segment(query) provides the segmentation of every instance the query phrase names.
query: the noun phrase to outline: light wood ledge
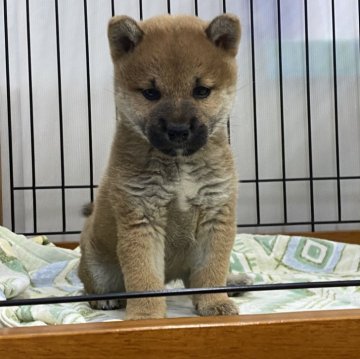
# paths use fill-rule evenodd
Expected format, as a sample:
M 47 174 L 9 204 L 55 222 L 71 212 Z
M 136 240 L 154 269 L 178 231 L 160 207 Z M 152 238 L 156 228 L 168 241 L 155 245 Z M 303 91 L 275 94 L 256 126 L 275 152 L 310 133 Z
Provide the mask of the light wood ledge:
M 78 359 L 99 358 L 176 358 L 180 359 L 193 358 L 225 358 L 260 359 L 302 359 L 306 358 L 329 359 L 360 359 L 360 310 L 338 310 L 334 311 L 302 312 L 279 314 L 245 315 L 230 317 L 202 317 L 139 321 L 131 321 L 24 328 L 0 329 L 0 358 L 54 358 L 73 357 Z

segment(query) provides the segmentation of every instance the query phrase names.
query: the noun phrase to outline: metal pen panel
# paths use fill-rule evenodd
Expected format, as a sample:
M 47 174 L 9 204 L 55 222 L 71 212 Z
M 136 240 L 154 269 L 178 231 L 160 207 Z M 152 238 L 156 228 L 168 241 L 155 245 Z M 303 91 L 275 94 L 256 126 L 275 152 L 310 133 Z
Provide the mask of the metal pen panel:
M 321 19 L 329 29 L 327 39 L 318 40 L 316 31 L 316 16 L 311 9 L 314 3 L 307 0 L 292 1 L 291 5 L 296 7 L 301 15 L 296 28 L 289 26 L 289 0 L 269 0 L 266 6 L 271 9 L 270 20 L 264 23 L 263 1 L 254 0 L 189 0 L 185 12 L 209 19 L 215 14 L 233 12 L 240 17 L 243 27 L 243 42 L 249 46 L 240 50 L 239 57 L 246 57 L 245 68 L 240 68 L 240 77 L 245 72 L 249 80 L 236 91 L 238 100 L 246 92 L 248 101 L 243 101 L 241 111 L 247 113 L 248 143 L 242 146 L 241 160 L 249 158 L 247 170 L 239 172 L 239 186 L 249 190 L 243 208 L 254 208 L 254 214 L 238 221 L 239 230 L 252 230 L 260 232 L 265 228 L 282 231 L 302 226 L 312 231 L 325 228 L 360 228 L 360 212 L 350 211 L 356 205 L 353 199 L 348 207 L 350 186 L 360 184 L 360 174 L 357 167 L 352 171 L 347 170 L 356 159 L 345 156 L 350 146 L 343 134 L 349 134 L 349 115 L 353 124 L 360 115 L 356 98 L 360 90 L 356 82 L 360 77 L 358 63 L 360 59 L 360 2 L 353 0 L 347 3 L 347 13 L 352 15 L 351 24 L 345 25 L 343 3 L 333 0 L 321 2 L 327 8 Z M 128 11 L 130 5 L 116 0 L 108 0 L 101 16 L 95 17 L 98 1 L 86 0 L 77 5 L 54 0 L 49 6 L 28 0 L 23 3 L 4 0 L 3 7 L 5 68 L 3 92 L 6 100 L 6 134 L 8 145 L 2 152 L 10 172 L 4 172 L 8 202 L 3 206 L 10 219 L 6 225 L 14 230 L 21 228 L 25 234 L 74 235 L 79 234 L 83 223 L 72 220 L 69 228 L 69 213 L 81 212 L 72 194 L 81 192 L 80 199 L 88 190 L 90 200 L 95 199 L 104 148 L 99 152 L 99 146 L 109 148 L 108 139 L 102 143 L 99 132 L 102 106 L 109 104 L 98 99 L 112 96 L 112 78 L 106 78 L 103 93 L 97 70 L 108 76 L 101 56 L 94 62 L 94 42 L 106 42 L 106 18 Z M 37 75 L 39 67 L 37 34 L 35 6 L 48 6 L 49 15 L 54 18 L 54 64 L 49 67 L 55 71 L 48 85 L 56 95 L 58 110 L 49 113 L 49 118 L 55 117 L 54 147 L 59 142 L 58 158 L 49 158 L 58 168 L 59 180 L 46 182 L 39 180 L 43 165 L 36 151 L 40 148 L 36 131 L 40 126 L 36 107 L 39 102 Z M 80 66 L 83 83 L 76 92 L 83 101 L 71 100 L 69 80 L 74 70 L 68 71 L 71 61 L 66 45 L 71 37 L 67 36 L 64 43 L 65 26 L 72 7 L 76 8 L 78 18 L 71 23 L 78 25 L 80 34 L 70 51 L 77 51 L 76 66 Z M 172 0 L 150 2 L 140 0 L 131 6 L 131 15 L 140 20 L 156 13 L 181 13 L 181 7 Z M 16 77 L 17 63 L 11 59 L 17 49 L 12 50 L 11 36 L 17 20 L 16 13 L 21 8 L 26 25 L 20 39 L 26 45 L 19 60 L 26 71 L 21 83 L 26 89 L 21 88 Z M 55 203 L 58 227 L 44 231 L 39 222 L 39 216 L 47 212 L 41 205 L 48 192 L 49 198 L 59 198 Z M 342 33 L 344 26 L 352 27 L 352 42 L 346 49 L 356 47 L 357 54 L 351 52 L 351 66 L 344 70 L 345 57 Z M 228 133 L 235 154 L 240 144 L 236 137 L 242 130 L 243 122 L 237 123 L 238 107 L 231 117 Z M 69 158 L 73 158 L 77 147 L 73 144 L 78 127 L 82 152 L 75 176 L 69 175 Z M 20 171 L 18 142 L 22 139 L 19 129 L 21 120 L 26 128 L 26 145 L 22 151 L 27 155 L 21 160 L 26 163 L 27 171 Z M 326 138 L 327 146 L 333 146 L 326 159 L 328 172 L 319 170 L 323 153 L 319 153 L 319 141 L 330 134 L 332 138 Z M 325 78 L 327 95 L 326 104 L 318 104 L 319 88 L 315 86 Z M 316 53 L 321 46 L 326 49 L 328 72 L 324 71 L 319 74 L 322 64 Z M 353 110 L 348 110 L 345 82 L 350 72 Z M 295 116 L 304 128 L 301 147 L 296 133 L 292 133 Z M 327 132 L 323 134 L 319 128 L 324 120 L 319 118 L 324 105 L 329 116 Z M 335 198 L 330 198 L 332 211 L 324 211 L 324 197 L 329 192 Z M 16 107 L 20 100 L 28 107 L 21 119 Z M 268 119 L 274 127 L 273 133 L 266 133 L 263 126 Z M 304 216 L 294 217 L 298 207 L 296 201 L 302 202 Z M 303 170 L 293 171 L 302 155 Z M 352 138 L 355 147 L 360 145 L 360 139 L 354 132 Z M 267 215 L 275 207 L 268 203 L 276 200 L 276 214 Z M 300 96 L 298 103 L 294 105 L 295 96 L 289 96 L 289 92 Z M 15 101 L 18 91 L 23 91 L 22 98 Z M 276 170 L 264 172 L 264 167 L 271 168 L 272 163 Z M 274 136 L 270 142 L 263 143 L 266 136 Z M 78 107 L 83 107 L 81 116 L 77 117 Z M 303 92 L 293 89 L 300 84 Z M 296 33 L 296 39 L 291 38 L 291 30 Z M 300 64 L 304 71 L 300 71 L 294 64 Z M 94 24 L 102 30 L 93 31 Z M 85 121 L 81 126 L 73 121 Z M 76 168 L 77 162 L 73 159 L 72 166 Z M 270 109 L 264 109 L 268 100 Z M 25 216 L 27 225 L 21 224 Z M 104 53 L 102 57 L 106 59 L 110 56 Z M 266 91 L 272 92 L 268 98 Z M 276 140 L 276 148 L 271 147 Z M 102 60 L 104 65 L 97 67 Z M 26 209 L 20 207 L 27 203 Z

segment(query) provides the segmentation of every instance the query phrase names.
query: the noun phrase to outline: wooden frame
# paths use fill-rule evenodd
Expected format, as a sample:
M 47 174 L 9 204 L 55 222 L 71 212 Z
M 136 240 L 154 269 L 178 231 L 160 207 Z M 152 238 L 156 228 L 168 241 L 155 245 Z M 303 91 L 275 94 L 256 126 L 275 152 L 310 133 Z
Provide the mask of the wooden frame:
M 25 354 L 27 358 L 55 358 L 59 357 L 90 358 L 111 357 L 122 358 L 212 358 L 238 357 L 244 359 L 274 359 L 335 358 L 360 359 L 360 309 L 343 310 L 255 315 L 244 315 L 232 317 L 201 317 L 138 321 L 130 321 L 21 328 L 10 328 L 0 329 L 0 358 L 18 358 Z M 346 232 L 300 233 L 310 236 L 360 244 L 360 231 Z
M 339 358 L 360 359 L 360 310 L 345 310 L 341 311 L 313 312 L 260 315 L 247 315 L 236 317 L 185 318 L 131 322 L 130 321 L 92 324 L 65 325 L 50 327 L 3 329 L 0 333 L 0 358 L 56 358 L 73 357 L 79 359 L 84 358 L 177 358 L 181 359 L 192 358 L 237 358 L 250 359 L 301 358 L 334 359 Z

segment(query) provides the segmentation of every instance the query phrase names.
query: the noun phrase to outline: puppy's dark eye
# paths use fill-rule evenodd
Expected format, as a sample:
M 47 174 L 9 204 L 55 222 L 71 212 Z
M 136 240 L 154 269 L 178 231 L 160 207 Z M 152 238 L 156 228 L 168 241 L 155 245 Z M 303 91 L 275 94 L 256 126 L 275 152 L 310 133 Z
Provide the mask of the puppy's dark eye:
M 192 94 L 195 99 L 202 99 L 206 98 L 210 95 L 211 91 L 211 89 L 203 86 L 197 86 L 193 89 L 193 93 Z
M 161 98 L 161 94 L 160 91 L 154 88 L 150 88 L 148 89 L 142 90 L 142 94 L 147 100 L 151 101 L 155 101 L 160 99 Z

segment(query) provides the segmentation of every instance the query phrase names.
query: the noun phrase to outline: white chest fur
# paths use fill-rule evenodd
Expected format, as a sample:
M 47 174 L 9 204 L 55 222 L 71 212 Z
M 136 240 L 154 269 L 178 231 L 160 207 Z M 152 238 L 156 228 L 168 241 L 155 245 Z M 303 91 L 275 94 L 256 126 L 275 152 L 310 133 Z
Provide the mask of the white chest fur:
M 195 177 L 190 174 L 191 170 L 190 166 L 184 164 L 179 167 L 179 175 L 176 187 L 176 194 L 177 198 L 178 206 L 181 211 L 187 211 L 189 208 L 191 200 L 192 200 L 199 195 L 199 190 L 203 185 L 201 181 L 197 181 Z

